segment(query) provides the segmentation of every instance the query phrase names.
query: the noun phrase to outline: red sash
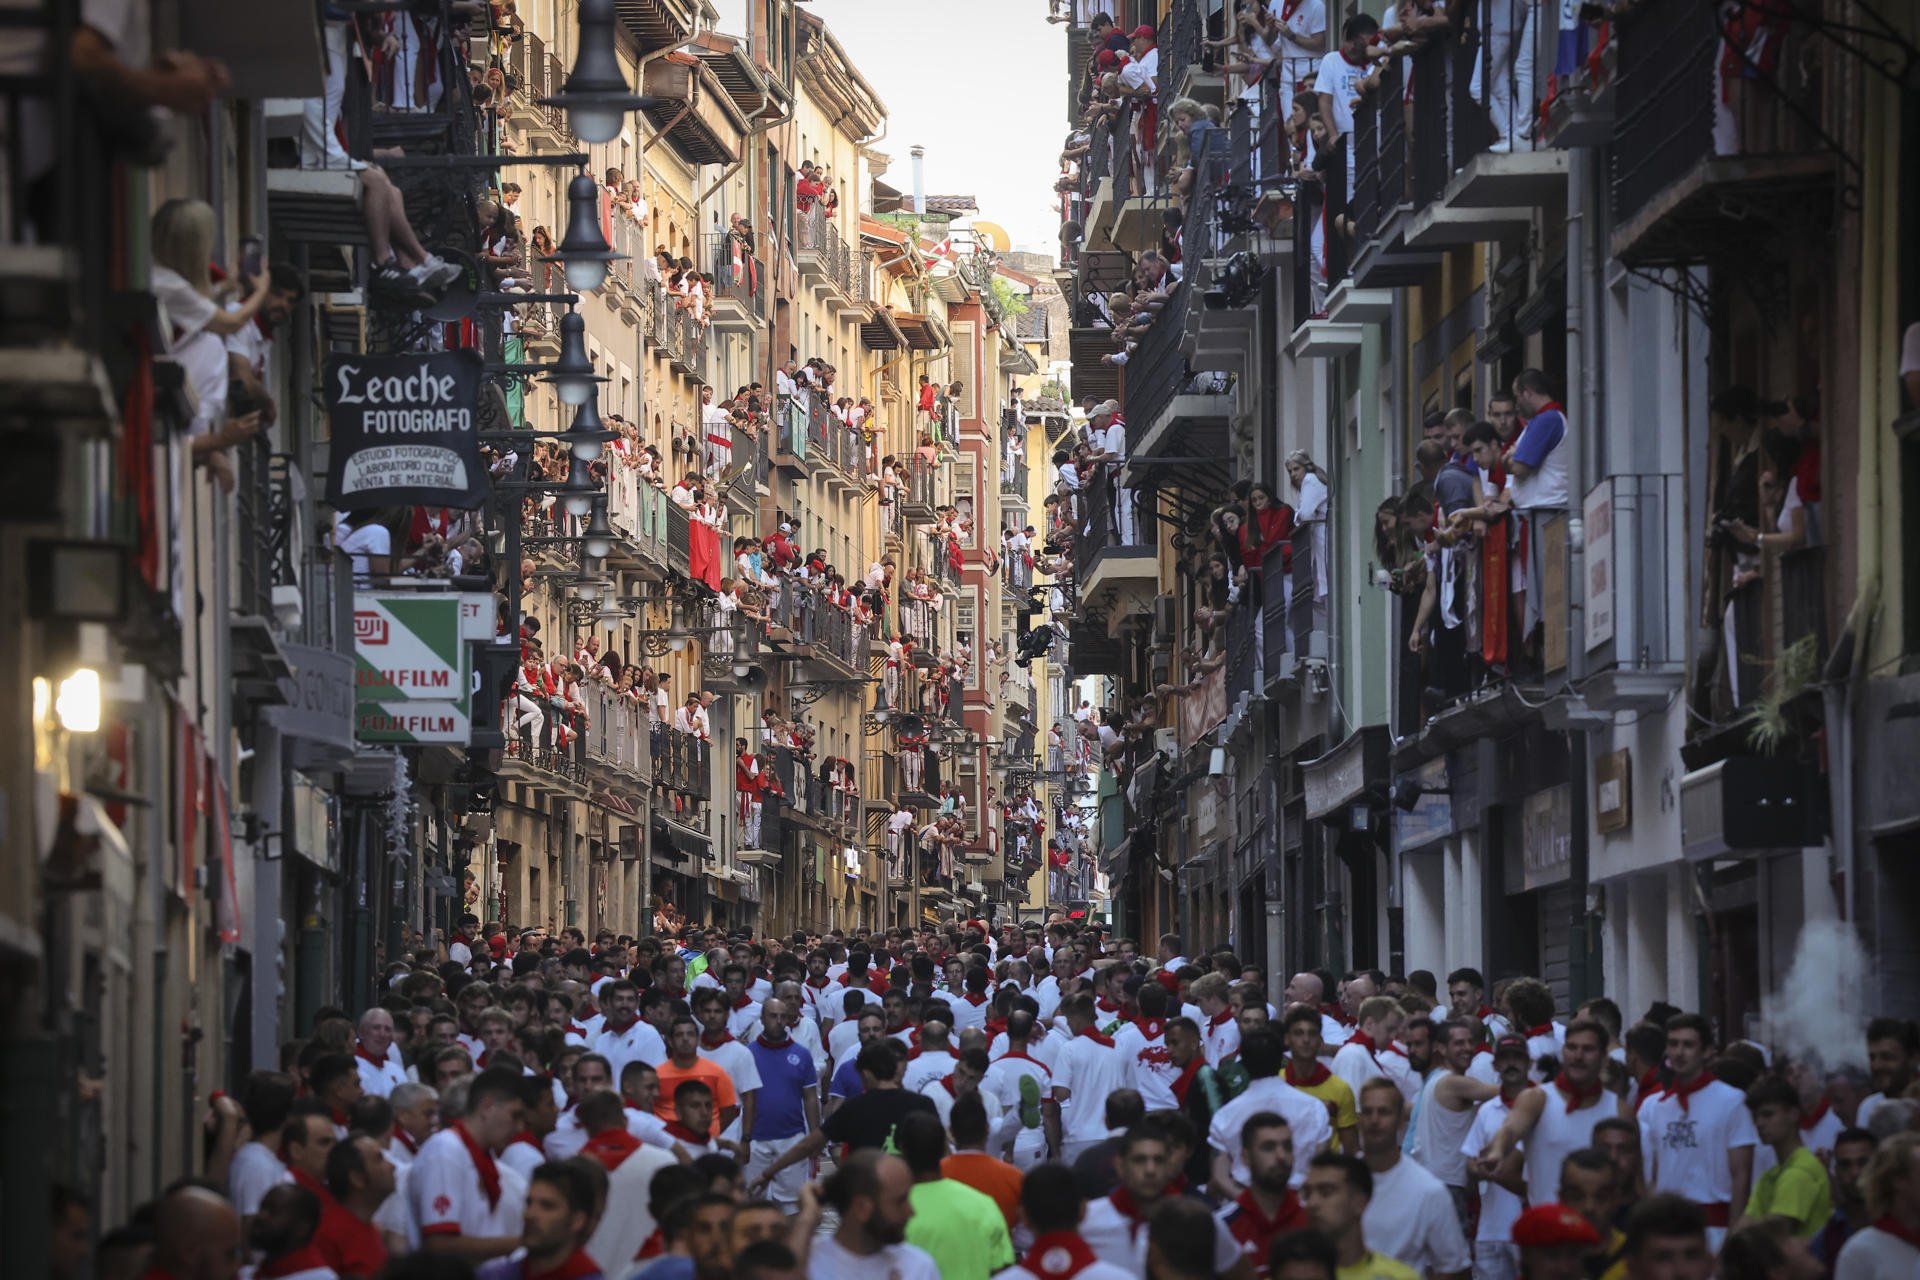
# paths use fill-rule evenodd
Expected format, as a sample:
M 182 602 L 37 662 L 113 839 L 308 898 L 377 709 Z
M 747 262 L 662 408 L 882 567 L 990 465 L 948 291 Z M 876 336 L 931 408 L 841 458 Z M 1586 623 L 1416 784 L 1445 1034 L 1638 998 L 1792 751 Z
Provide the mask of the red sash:
M 1046 1233 L 1036 1237 L 1020 1264 L 1042 1280 L 1069 1280 L 1097 1260 L 1096 1255 L 1080 1235 L 1072 1231 Z

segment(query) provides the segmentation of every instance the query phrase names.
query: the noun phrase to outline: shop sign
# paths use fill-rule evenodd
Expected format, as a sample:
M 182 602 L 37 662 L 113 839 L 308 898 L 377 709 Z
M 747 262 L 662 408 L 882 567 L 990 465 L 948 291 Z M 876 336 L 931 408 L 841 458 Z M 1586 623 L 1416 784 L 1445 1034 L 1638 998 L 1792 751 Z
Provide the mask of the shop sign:
M 322 383 L 331 427 L 327 505 L 342 511 L 413 504 L 469 510 L 479 507 L 488 493 L 487 473 L 480 456 L 476 412 L 482 365 L 477 351 L 464 350 L 379 356 L 336 354 L 328 359 Z
M 349 750 L 353 748 L 356 689 L 356 665 L 353 659 L 332 650 L 287 641 L 282 645 L 294 673 L 279 680 L 284 703 L 263 708 L 268 724 L 288 736 Z
M 1614 638 L 1615 630 L 1614 516 L 1613 481 L 1608 478 L 1586 495 L 1584 506 L 1585 556 L 1584 611 L 1586 649 L 1590 651 Z
M 1447 760 L 1442 756 L 1401 777 L 1419 784 L 1422 790 L 1412 810 L 1403 810 L 1397 805 L 1392 808 L 1392 834 L 1394 852 L 1401 853 L 1419 850 L 1453 833 L 1454 827 Z
M 1569 879 L 1572 845 L 1570 792 L 1568 785 L 1562 784 L 1527 795 L 1522 802 L 1521 825 L 1523 889 L 1529 891 L 1550 887 Z
M 458 595 L 356 592 L 354 609 L 356 712 L 355 736 L 362 742 L 399 743 L 467 743 L 470 732 L 471 678 L 470 649 L 463 637 L 463 598 Z

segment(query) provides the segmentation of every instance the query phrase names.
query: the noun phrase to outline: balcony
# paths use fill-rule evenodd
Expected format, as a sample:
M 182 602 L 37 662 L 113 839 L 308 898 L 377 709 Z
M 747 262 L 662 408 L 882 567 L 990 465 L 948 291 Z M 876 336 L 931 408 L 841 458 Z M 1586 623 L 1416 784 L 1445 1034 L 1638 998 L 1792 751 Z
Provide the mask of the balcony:
M 748 126 L 704 59 L 690 54 L 671 53 L 647 63 L 642 74 L 642 93 L 658 100 L 645 114 L 676 154 L 689 165 L 732 165 L 738 162 Z
M 760 494 L 769 491 L 771 459 L 758 434 L 730 425 L 731 443 L 724 490 L 727 502 L 740 513 L 751 516 L 757 513 Z
M 1084 512 L 1084 532 L 1075 540 L 1075 577 L 1081 609 L 1097 613 L 1124 613 L 1144 605 L 1155 594 L 1158 576 L 1158 561 L 1150 503 L 1139 501 L 1139 495 L 1115 485 L 1106 468 L 1098 466 L 1080 494 Z
M 1521 48 L 1530 37 L 1535 40 L 1534 64 L 1550 65 L 1552 43 L 1543 45 L 1526 7 L 1479 0 L 1479 40 L 1463 42 L 1450 33 L 1429 42 L 1414 54 L 1414 130 L 1411 147 L 1414 214 L 1405 238 L 1415 248 L 1447 247 L 1526 235 L 1538 210 L 1563 212 L 1567 159 L 1565 153 L 1534 144 L 1529 136 L 1538 86 L 1517 78 L 1517 57 L 1496 65 L 1495 52 Z M 1484 86 L 1484 102 L 1476 100 L 1471 89 L 1477 73 Z M 1493 136 L 1502 127 L 1506 137 Z
M 675 365 L 684 365 L 685 359 L 684 345 L 685 335 L 675 297 L 662 285 L 654 285 L 648 292 L 645 303 L 647 320 L 646 337 L 658 352 L 665 355 Z
M 690 572 L 690 536 L 691 522 L 688 510 L 668 500 L 665 510 L 667 564 L 672 571 L 683 575 Z
M 584 760 L 589 769 L 601 769 L 643 786 L 651 785 L 652 766 L 646 710 L 640 703 L 598 683 L 587 683 L 580 686 L 588 716 L 584 742 Z
M 678 46 L 690 38 L 696 30 L 701 6 L 691 0 L 618 0 L 617 9 L 621 25 L 637 42 L 642 53 Z
M 814 476 L 831 482 L 858 484 L 865 482 L 865 446 L 858 434 L 832 412 L 825 393 L 803 393 L 799 397 L 806 403 L 807 425 L 806 431 L 807 455 L 814 462 Z M 822 470 L 822 464 L 832 470 Z
M 649 288 L 643 266 L 649 256 L 644 232 L 635 220 L 616 210 L 611 217 L 612 234 L 611 249 L 625 256 L 611 264 L 607 279 L 599 291 L 603 300 L 628 326 L 637 327 L 648 320 L 648 308 L 643 296 Z
M 1543 108 L 1543 139 L 1547 145 L 1564 148 L 1606 145 L 1612 138 L 1615 122 L 1618 48 L 1612 38 L 1612 22 L 1601 22 L 1594 31 L 1594 46 L 1569 78 L 1551 80 Z
M 715 629 L 708 635 L 702 660 L 703 688 L 717 694 L 755 694 L 766 688 L 771 651 L 763 648 L 763 625 L 735 613 L 732 625 L 723 629 L 717 628 L 720 616 L 717 606 L 710 604 L 704 611 L 703 625 Z
M 1160 22 L 1158 45 L 1160 63 L 1158 80 L 1162 88 L 1161 98 L 1166 103 L 1183 97 L 1228 110 L 1225 76 L 1217 69 L 1214 52 L 1205 48 L 1203 41 L 1222 37 L 1222 11 L 1206 12 L 1207 6 L 1196 4 L 1176 4 Z
M 789 480 L 804 479 L 809 473 L 807 427 L 807 412 L 804 397 L 781 397 L 772 417 L 771 466 Z
M 1414 210 L 1408 173 L 1405 89 L 1402 61 L 1394 58 L 1381 66 L 1379 87 L 1355 107 L 1354 154 L 1355 176 L 1351 210 L 1355 239 L 1346 271 L 1358 287 L 1370 290 L 1399 288 L 1421 283 L 1442 261 L 1441 250 L 1413 248 L 1406 243 L 1405 230 Z M 1309 313 L 1296 311 L 1296 320 Z M 1296 216 L 1296 235 L 1302 230 Z
M 1722 90 L 1720 70 L 1726 46 L 1711 7 L 1650 6 L 1614 20 L 1619 78 L 1613 148 L 1611 253 L 1634 267 L 1677 266 L 1713 258 L 1749 264 L 1778 257 L 1780 240 L 1805 239 L 1831 219 L 1838 149 L 1824 139 L 1838 89 L 1824 77 L 1813 35 L 1797 25 L 1769 33 L 1761 61 L 1738 67 L 1739 76 Z
M 923 463 L 917 455 L 911 455 L 900 492 L 900 503 L 905 521 L 909 524 L 930 523 L 935 519 L 935 510 L 941 503 L 940 484 L 941 467 Z
M 560 701 L 524 695 L 536 703 L 544 719 L 538 727 L 524 721 L 518 713 L 518 695 L 508 703 L 507 723 L 503 726 L 506 742 L 503 758 L 503 773 L 534 779 L 548 786 L 560 785 L 584 794 L 586 786 L 586 740 L 580 720 Z
M 609 470 L 606 483 L 609 522 L 617 534 L 609 560 L 611 567 L 631 569 L 652 581 L 664 580 L 670 561 L 667 531 L 669 507 L 675 511 L 664 490 L 640 478 L 637 469 L 616 462 Z
M 1242 358 L 1230 362 L 1242 365 L 1251 354 L 1251 340 L 1233 341 L 1236 334 L 1251 339 L 1234 315 L 1192 307 L 1196 286 L 1183 281 L 1173 288 L 1158 318 L 1144 333 L 1124 370 L 1125 408 L 1132 438 L 1122 482 L 1141 487 L 1168 476 L 1176 459 L 1189 467 L 1224 468 L 1230 452 L 1229 427 L 1237 395 L 1203 390 L 1216 384 L 1210 375 L 1197 376 L 1190 356 L 1200 345 L 1191 335 L 1204 326 L 1215 330 L 1211 365 L 1231 363 L 1218 353 L 1229 348 Z M 1224 489 L 1228 478 L 1222 470 L 1217 488 Z
M 1684 681 L 1691 635 L 1685 606 L 1665 590 L 1671 566 L 1687 560 L 1684 477 L 1661 475 L 1610 475 L 1585 501 L 1586 546 L 1585 634 L 1582 638 L 1589 653 L 1588 675 L 1581 688 L 1588 706 L 1604 711 L 1634 713 L 1663 709 Z M 1782 571 L 1797 572 L 1802 562 L 1792 556 L 1783 558 Z
M 739 248 L 736 255 L 736 242 L 727 233 L 711 233 L 706 236 L 707 256 L 714 285 L 712 320 L 713 327 L 723 332 L 752 333 L 762 326 L 763 293 L 765 288 L 764 267 L 757 258 Z
M 520 38 L 507 46 L 506 69 L 517 87 L 507 96 L 506 123 L 525 132 L 532 151 L 553 150 L 573 150 L 576 144 L 563 109 L 542 105 L 541 100 L 560 93 L 567 78 L 567 68 L 548 51 L 542 38 L 530 32 L 523 32 Z
M 661 735 L 660 754 L 653 764 L 655 781 L 670 790 L 698 800 L 708 800 L 711 790 L 710 761 L 710 744 L 691 734 L 681 733 L 670 729 Z
M 822 206 L 817 203 L 809 212 L 797 215 L 798 226 L 793 255 L 804 283 L 831 303 L 849 303 L 861 305 L 858 286 L 854 279 L 853 254 L 839 230 L 837 220 L 826 217 Z

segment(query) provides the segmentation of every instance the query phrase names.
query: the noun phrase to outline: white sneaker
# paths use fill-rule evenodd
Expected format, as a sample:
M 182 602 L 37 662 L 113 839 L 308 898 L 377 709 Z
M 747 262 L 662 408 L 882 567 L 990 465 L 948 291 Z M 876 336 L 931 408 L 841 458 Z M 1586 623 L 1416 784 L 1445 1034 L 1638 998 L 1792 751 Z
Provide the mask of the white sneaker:
M 443 289 L 461 277 L 463 270 L 459 265 L 447 262 L 430 253 L 423 261 L 407 273 L 423 288 L 432 291 Z

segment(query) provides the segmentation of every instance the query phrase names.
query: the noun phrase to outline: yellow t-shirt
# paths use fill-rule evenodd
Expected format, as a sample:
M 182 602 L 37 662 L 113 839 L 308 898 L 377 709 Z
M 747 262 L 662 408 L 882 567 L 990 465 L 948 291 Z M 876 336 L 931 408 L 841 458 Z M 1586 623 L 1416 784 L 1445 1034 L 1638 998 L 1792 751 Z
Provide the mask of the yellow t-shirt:
M 1337 1267 L 1336 1280 L 1419 1280 L 1417 1273 L 1410 1267 L 1388 1256 L 1369 1251 L 1358 1263 Z
M 1339 1132 L 1357 1127 L 1357 1109 L 1351 1087 L 1338 1076 L 1329 1074 L 1325 1080 L 1313 1085 L 1302 1085 L 1289 1078 L 1283 1070 L 1282 1077 L 1289 1085 L 1320 1100 L 1328 1106 L 1333 1132 L 1326 1145 L 1327 1150 L 1339 1150 Z

